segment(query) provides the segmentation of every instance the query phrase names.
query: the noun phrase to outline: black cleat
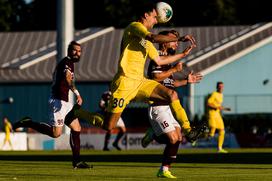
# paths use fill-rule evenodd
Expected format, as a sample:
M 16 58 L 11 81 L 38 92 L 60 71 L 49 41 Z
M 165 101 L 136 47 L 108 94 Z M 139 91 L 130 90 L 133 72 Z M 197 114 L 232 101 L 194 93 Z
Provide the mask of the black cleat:
M 185 136 L 187 140 L 188 141 L 192 143 L 196 141 L 198 139 L 202 137 L 204 137 L 205 133 L 208 128 L 207 124 L 205 123 L 207 122 L 201 122 L 200 124 L 193 126 L 189 133 L 188 132 Z
M 28 127 L 29 123 L 33 122 L 32 121 L 32 118 L 28 117 L 25 117 L 23 118 L 19 121 L 13 124 L 13 129 L 16 130 L 17 128 L 24 127 Z
M 107 147 L 105 147 L 104 146 L 103 151 L 109 151 L 111 150 Z
M 114 142 L 112 145 L 113 145 L 113 148 L 114 146 L 117 150 L 121 151 L 122 150 L 118 145 L 118 144 Z
M 79 162 L 75 164 L 74 163 L 74 167 L 73 165 L 74 169 L 89 169 L 93 167 L 91 166 L 86 163 L 82 161 L 80 162 Z

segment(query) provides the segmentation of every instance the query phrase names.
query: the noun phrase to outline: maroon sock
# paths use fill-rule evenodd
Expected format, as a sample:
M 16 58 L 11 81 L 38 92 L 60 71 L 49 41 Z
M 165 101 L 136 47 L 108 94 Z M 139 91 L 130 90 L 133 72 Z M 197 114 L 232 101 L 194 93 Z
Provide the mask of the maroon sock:
M 104 149 L 108 148 L 109 141 L 111 136 L 111 131 L 108 131 L 105 136 L 104 145 Z
M 176 158 L 180 142 L 179 140 L 177 143 L 173 144 L 168 143 L 165 148 L 164 150 L 163 157 L 162 166 L 169 166 L 176 161 Z
M 154 140 L 161 144 L 169 144 L 169 139 L 165 134 L 158 136 L 157 136 L 154 134 L 153 136 Z
M 53 126 L 49 125 L 46 123 L 41 122 L 37 122 L 31 121 L 27 127 L 31 128 L 43 134 L 45 134 L 51 137 L 53 137 Z
M 70 137 L 70 145 L 72 150 L 73 160 L 73 165 L 74 167 L 76 163 L 80 162 L 80 133 L 79 131 L 75 131 L 71 130 Z
M 113 142 L 116 144 L 118 144 L 119 140 L 121 139 L 124 134 L 123 130 L 122 132 L 121 130 L 116 137 L 115 141 Z

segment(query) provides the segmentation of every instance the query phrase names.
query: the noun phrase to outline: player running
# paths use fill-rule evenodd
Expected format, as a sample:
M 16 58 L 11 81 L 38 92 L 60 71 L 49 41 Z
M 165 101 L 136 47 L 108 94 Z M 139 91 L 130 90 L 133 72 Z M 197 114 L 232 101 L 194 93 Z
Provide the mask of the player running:
M 223 94 L 224 86 L 223 82 L 217 82 L 216 87 L 217 90 L 212 93 L 207 102 L 208 112 L 208 121 L 210 130 L 209 133 L 209 137 L 214 137 L 216 129 L 217 131 L 218 129 L 218 144 L 217 149 L 218 153 L 228 153 L 228 151 L 224 149 L 223 150 L 223 146 L 225 134 L 224 122 L 222 117 L 221 115 L 221 111 L 230 111 L 231 109 L 227 107 L 223 107 L 222 105 L 223 101 Z
M 72 151 L 73 158 L 72 163 L 74 169 L 80 168 L 91 168 L 88 164 L 80 160 L 80 134 L 81 128 L 79 120 L 75 117 L 69 121 L 65 120 L 67 113 L 72 109 L 73 105 L 69 100 L 69 89 L 76 95 L 76 101 L 77 105 L 82 105 L 83 100 L 81 96 L 74 83 L 74 64 L 80 61 L 81 51 L 81 45 L 73 40 L 68 47 L 68 55 L 59 62 L 56 67 L 53 76 L 53 81 L 51 91 L 51 96 L 48 101 L 49 105 L 49 112 L 50 122 L 49 124 L 42 122 L 34 122 L 30 117 L 26 117 L 15 123 L 13 127 L 15 129 L 19 127 L 24 127 L 31 128 L 43 134 L 45 134 L 53 138 L 57 138 L 61 135 L 64 124 L 71 128 L 70 139 L 70 144 Z
M 1 146 L 2 150 L 6 144 L 7 143 L 9 143 L 10 148 L 13 150 L 12 142 L 11 141 L 10 137 L 10 133 L 13 132 L 13 128 L 10 122 L 7 117 L 4 117 L 3 120 L 4 129 L 5 133 L 5 136 L 2 147 Z

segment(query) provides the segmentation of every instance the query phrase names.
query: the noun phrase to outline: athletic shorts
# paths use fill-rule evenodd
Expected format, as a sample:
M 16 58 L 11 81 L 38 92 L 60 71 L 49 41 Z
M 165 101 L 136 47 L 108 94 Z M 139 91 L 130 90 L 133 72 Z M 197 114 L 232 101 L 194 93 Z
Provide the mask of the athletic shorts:
M 116 127 L 125 127 L 125 125 L 123 119 L 120 117 L 116 125 Z
M 117 113 L 122 113 L 128 103 L 133 99 L 136 101 L 148 102 L 150 96 L 153 91 L 159 84 L 159 83 L 153 80 L 148 79 L 144 78 L 140 80 L 132 79 L 124 76 L 120 76 L 115 80 L 113 81 L 111 86 L 112 94 L 109 105 L 108 104 L 107 110 L 108 112 Z
M 73 108 L 73 104 L 72 103 L 57 99 L 50 98 L 48 102 L 49 104 L 49 113 L 50 125 L 58 127 L 60 127 L 64 125 L 64 121 L 66 116 L 71 109 Z
M 167 105 L 165 106 L 150 106 L 148 111 L 149 113 L 149 120 L 152 127 L 157 137 L 158 136 L 168 133 L 172 131 L 175 131 L 176 127 L 180 127 L 179 123 L 177 122 L 172 114 L 170 107 Z
M 212 113 L 214 114 L 209 114 L 209 127 L 213 127 L 217 129 L 224 129 L 224 123 L 222 117 L 220 113 Z

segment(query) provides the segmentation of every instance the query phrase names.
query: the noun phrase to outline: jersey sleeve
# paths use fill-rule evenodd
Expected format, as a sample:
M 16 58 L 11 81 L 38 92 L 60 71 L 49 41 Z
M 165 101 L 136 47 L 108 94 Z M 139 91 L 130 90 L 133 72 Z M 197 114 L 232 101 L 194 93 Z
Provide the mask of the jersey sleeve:
M 130 25 L 130 33 L 136 36 L 142 38 L 144 38 L 149 34 L 151 33 L 146 29 L 145 25 L 144 27 L 140 22 L 132 22 Z
M 158 56 L 159 58 L 159 54 L 158 51 L 152 42 L 151 42 L 147 40 L 147 46 L 148 56 L 151 60 L 155 60 Z

